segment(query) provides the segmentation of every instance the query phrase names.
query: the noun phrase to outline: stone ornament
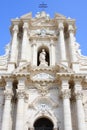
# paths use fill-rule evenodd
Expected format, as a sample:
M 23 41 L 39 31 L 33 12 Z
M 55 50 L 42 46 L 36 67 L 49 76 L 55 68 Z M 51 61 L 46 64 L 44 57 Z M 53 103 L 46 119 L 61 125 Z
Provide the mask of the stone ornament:
M 12 91 L 6 90 L 4 91 L 5 99 L 7 100 L 11 100 L 11 99 L 13 95 Z
M 67 99 L 69 99 L 71 97 L 71 93 L 70 89 L 63 89 L 62 91 L 61 89 L 61 94 L 62 98 Z
M 17 96 L 19 99 L 23 98 L 24 99 L 26 95 L 25 92 L 25 90 L 17 90 Z
M 77 100 L 82 100 L 83 96 L 83 94 L 81 90 L 79 90 L 75 92 L 75 96 Z

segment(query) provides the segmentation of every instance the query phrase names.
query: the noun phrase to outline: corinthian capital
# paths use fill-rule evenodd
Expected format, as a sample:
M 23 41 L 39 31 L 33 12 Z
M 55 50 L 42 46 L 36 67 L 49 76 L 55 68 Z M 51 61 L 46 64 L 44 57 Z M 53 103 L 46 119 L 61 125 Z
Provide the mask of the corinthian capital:
M 27 22 L 24 22 L 23 28 L 24 30 L 28 30 L 28 26 L 29 27 Z
M 57 29 L 61 30 L 64 30 L 64 26 L 62 22 L 59 23 L 59 28 Z
M 18 32 L 18 25 L 14 25 L 13 30 L 13 32 Z
M 83 94 L 81 90 L 79 90 L 75 92 L 76 101 L 77 100 L 82 100 L 83 96 Z
M 4 91 L 5 99 L 6 100 L 11 100 L 11 99 L 13 95 L 12 91 L 6 90 Z
M 19 99 L 24 98 L 25 98 L 26 94 L 25 95 L 25 90 L 18 89 L 17 92 L 17 96 Z
M 68 25 L 68 30 L 70 33 L 74 33 L 74 29 L 72 25 Z
M 63 99 L 69 99 L 71 97 L 71 93 L 70 89 L 62 89 L 61 91 L 61 95 Z

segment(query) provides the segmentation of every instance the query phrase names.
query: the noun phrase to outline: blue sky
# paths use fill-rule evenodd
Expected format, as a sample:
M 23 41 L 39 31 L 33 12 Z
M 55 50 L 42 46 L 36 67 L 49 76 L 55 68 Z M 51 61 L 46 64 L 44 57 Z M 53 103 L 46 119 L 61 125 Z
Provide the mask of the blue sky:
M 11 19 L 14 18 L 19 17 L 27 13 L 32 12 L 33 17 L 34 17 L 36 13 L 41 11 L 42 10 L 38 8 L 39 4 L 43 2 L 44 1 L 44 3 L 47 3 L 48 7 L 48 8 L 44 10 L 51 15 L 50 16 L 53 18 L 55 13 L 59 13 L 65 15 L 66 17 L 70 17 L 76 19 L 77 32 L 76 35 L 76 40 L 80 45 L 81 50 L 83 55 L 87 55 L 87 0 L 5 0 L 1 0 L 0 3 L 0 55 L 3 55 L 4 53 L 4 49 L 6 44 L 10 42 L 11 38 L 10 31 L 9 33 L 9 28 L 11 24 Z

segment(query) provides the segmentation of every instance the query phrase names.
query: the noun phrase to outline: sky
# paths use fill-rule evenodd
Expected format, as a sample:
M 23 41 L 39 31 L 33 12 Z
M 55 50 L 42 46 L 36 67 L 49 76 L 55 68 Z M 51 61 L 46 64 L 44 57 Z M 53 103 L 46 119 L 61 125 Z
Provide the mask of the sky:
M 9 29 L 11 25 L 11 19 L 16 18 L 20 18 L 21 16 L 30 12 L 32 12 L 32 16 L 34 17 L 36 13 L 42 11 L 39 7 L 39 3 L 40 4 L 43 2 L 47 4 L 48 8 L 45 9 L 45 10 L 50 16 L 52 18 L 54 17 L 55 13 L 58 13 L 63 15 L 67 17 L 70 17 L 76 19 L 77 32 L 76 33 L 76 41 L 80 44 L 80 48 L 83 56 L 84 55 L 87 56 L 87 0 L 0 0 L 0 55 L 4 55 L 5 52 L 4 52 L 6 44 L 8 44 L 11 40 L 11 35 Z

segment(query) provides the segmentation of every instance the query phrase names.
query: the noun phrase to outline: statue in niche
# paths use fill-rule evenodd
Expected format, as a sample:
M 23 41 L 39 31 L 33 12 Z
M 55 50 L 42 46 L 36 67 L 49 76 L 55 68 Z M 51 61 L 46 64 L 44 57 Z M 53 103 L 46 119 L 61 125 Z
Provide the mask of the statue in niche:
M 42 49 L 41 54 L 40 52 L 39 58 L 40 66 L 43 65 L 44 66 L 48 66 L 48 62 L 46 62 L 46 54 L 45 49 Z

